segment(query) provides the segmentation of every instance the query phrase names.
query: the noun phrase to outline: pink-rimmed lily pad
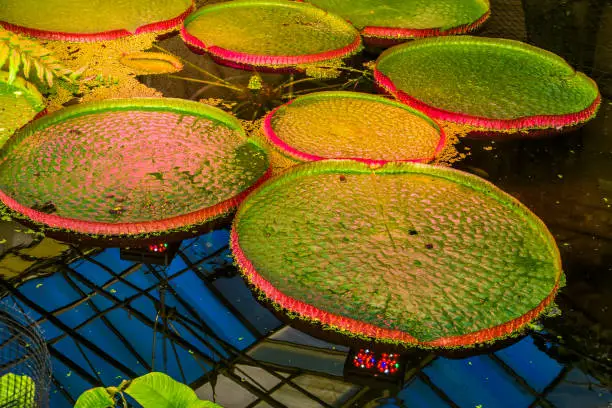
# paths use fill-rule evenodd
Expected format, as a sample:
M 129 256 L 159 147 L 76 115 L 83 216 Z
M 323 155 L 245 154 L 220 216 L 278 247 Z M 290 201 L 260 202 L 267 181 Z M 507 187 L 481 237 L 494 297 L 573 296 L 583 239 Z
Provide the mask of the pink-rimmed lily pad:
M 84 42 L 110 40 L 135 34 L 154 32 L 165 32 L 178 28 L 184 19 L 192 10 L 194 6 L 193 0 L 132 0 L 128 1 L 116 0 L 93 1 L 85 0 L 3 0 L 3 8 L 0 14 L 0 24 L 8 30 L 39 38 L 54 40 Z
M 262 130 L 269 143 L 282 154 L 297 162 L 312 161 L 327 159 L 352 159 L 373 164 L 381 164 L 392 161 L 430 162 L 445 146 L 445 134 L 434 121 L 422 113 L 396 101 L 370 94 L 354 92 L 319 92 L 301 96 L 269 112 L 264 119 Z
M 488 18 L 490 14 L 490 5 L 488 0 L 362 0 L 358 1 L 348 0 L 302 0 L 343 17 L 359 29 L 366 42 L 377 45 L 388 45 L 416 38 L 469 33 L 479 28 Z
M 594 81 L 582 73 L 576 71 L 561 57 L 533 46 L 512 40 L 459 36 L 417 40 L 388 49 L 377 60 L 374 75 L 378 85 L 405 103 L 438 120 L 465 126 L 466 132 L 496 137 L 519 132 L 536 134 L 557 132 L 573 128 L 591 119 L 596 115 L 601 99 L 598 88 Z
M 196 11 L 185 19 L 181 32 L 182 38 L 193 50 L 208 53 L 220 63 L 238 68 L 266 70 L 299 70 L 300 65 L 317 63 L 344 58 L 358 51 L 361 45 L 361 39 L 357 30 L 341 18 L 311 5 L 285 0 L 239 0 L 206 6 Z
M 236 213 L 231 232 L 231 244 L 235 259 L 245 277 L 262 298 L 278 310 L 308 322 L 315 322 L 332 331 L 382 344 L 423 347 L 464 347 L 508 337 L 539 316 L 552 302 L 563 280 L 560 257 L 554 239 L 543 223 L 522 204 L 490 183 L 470 174 L 444 167 L 404 162 L 374 166 L 351 160 L 325 160 L 299 165 L 264 183 L 245 199 Z
M 268 177 L 268 162 L 264 151 L 248 140 L 238 121 L 222 111 L 202 104 L 176 99 L 151 99 L 141 98 L 95 102 L 73 106 L 38 119 L 19 131 L 0 151 L 0 201 L 18 217 L 41 227 L 50 235 L 56 232 L 83 240 L 90 238 L 112 244 L 157 236 L 170 237 L 175 234 L 192 231 L 231 212 L 252 187 Z

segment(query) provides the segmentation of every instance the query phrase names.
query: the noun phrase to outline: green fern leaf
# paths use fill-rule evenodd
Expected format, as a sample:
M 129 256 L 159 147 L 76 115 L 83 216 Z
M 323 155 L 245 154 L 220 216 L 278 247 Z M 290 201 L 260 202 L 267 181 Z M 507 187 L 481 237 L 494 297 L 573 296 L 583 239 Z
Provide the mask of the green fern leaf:
M 16 78 L 20 66 L 21 60 L 19 51 L 14 48 L 10 50 L 9 61 L 9 71 L 8 84 L 12 83 Z
M 35 59 L 34 61 L 34 65 L 36 69 L 38 79 L 42 82 L 44 81 L 44 69 L 42 65 L 39 61 Z
M 10 50 L 10 48 L 6 42 L 0 42 L 0 69 L 4 65 L 8 58 Z
M 54 78 L 53 71 L 49 70 L 45 70 L 45 78 L 46 82 L 50 88 L 53 86 L 53 80 Z
M 22 53 L 21 58 L 23 66 L 23 73 L 24 77 L 29 78 L 31 65 L 30 59 L 27 53 Z

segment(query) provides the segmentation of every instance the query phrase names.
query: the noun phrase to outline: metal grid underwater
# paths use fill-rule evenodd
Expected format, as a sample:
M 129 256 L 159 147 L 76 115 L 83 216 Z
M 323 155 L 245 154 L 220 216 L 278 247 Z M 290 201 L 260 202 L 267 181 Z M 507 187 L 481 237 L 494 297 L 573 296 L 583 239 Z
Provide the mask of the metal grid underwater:
M 228 246 L 228 230 L 218 230 L 183 243 L 169 267 L 147 265 L 120 259 L 118 248 L 84 252 L 73 246 L 69 250 L 70 255 L 47 260 L 28 270 L 29 279 L 17 287 L 0 280 L 6 298 L 36 321 L 43 331 L 52 360 L 53 371 L 49 405 L 53 408 L 71 407 L 82 392 L 95 386 L 110 386 L 151 371 L 162 371 L 195 388 L 201 398 L 214 400 L 226 407 L 360 407 L 376 406 L 395 407 L 568 407 L 580 397 L 580 407 L 606 407 L 612 400 L 610 392 L 572 364 L 563 364 L 554 359 L 554 336 L 539 331 L 499 351 L 459 358 L 441 357 L 429 352 L 417 353 L 409 358 L 403 388 L 386 387 L 371 378 L 344 376 L 344 368 L 349 348 L 319 340 L 283 324 L 255 300 L 233 266 Z
M 45 341 L 37 325 L 15 307 L 7 303 L 0 302 L 0 408 L 44 408 L 49 406 L 48 398 L 51 374 L 50 360 Z

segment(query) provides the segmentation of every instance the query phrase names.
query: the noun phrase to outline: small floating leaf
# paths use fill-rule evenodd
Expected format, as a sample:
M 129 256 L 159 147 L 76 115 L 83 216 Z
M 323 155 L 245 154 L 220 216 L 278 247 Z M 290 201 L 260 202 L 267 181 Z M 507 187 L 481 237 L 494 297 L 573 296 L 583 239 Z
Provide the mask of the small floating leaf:
M 183 64 L 175 57 L 169 54 L 157 52 L 133 52 L 124 55 L 120 60 L 121 63 L 137 71 L 142 74 L 156 74 L 171 73 L 181 71 L 183 68 Z

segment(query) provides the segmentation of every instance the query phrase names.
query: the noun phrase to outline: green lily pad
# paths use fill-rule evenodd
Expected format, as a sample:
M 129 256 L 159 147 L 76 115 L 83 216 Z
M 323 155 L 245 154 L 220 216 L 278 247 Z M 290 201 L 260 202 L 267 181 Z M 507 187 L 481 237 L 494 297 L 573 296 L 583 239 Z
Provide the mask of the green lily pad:
M 306 0 L 308 2 L 345 18 L 358 28 L 366 39 L 381 39 L 404 40 L 415 38 L 441 35 L 460 34 L 475 30 L 488 18 L 490 10 L 489 0 L 362 0 L 358 1 L 348 0 Z
M 73 41 L 84 41 L 107 40 L 136 33 L 166 31 L 177 27 L 193 8 L 193 0 L 108 0 L 100 1 L 78 0 L 3 0 L 3 7 L 0 22 L 6 29 L 26 34 L 35 37 Z
M 0 70 L 0 147 L 4 144 L 9 137 L 18 129 L 30 121 L 40 112 L 44 109 L 45 105 L 43 96 L 38 91 L 35 86 L 21 78 L 16 78 L 12 83 L 8 83 L 9 73 Z
M 345 334 L 388 343 L 429 347 L 466 346 L 508 336 L 538 316 L 553 299 L 562 279 L 561 263 L 554 239 L 540 220 L 515 199 L 478 177 L 452 169 L 413 163 L 389 163 L 383 166 L 372 166 L 354 161 L 325 160 L 297 166 L 263 184 L 242 203 L 234 220 L 230 241 L 235 259 L 249 282 L 279 309 Z
M 582 123 L 594 117 L 600 102 L 600 95 L 596 84 L 584 74 L 576 71 L 562 58 L 544 50 L 517 41 L 463 36 L 416 40 L 390 49 L 380 56 L 376 63 L 375 76 L 378 84 L 406 103 L 424 112 L 435 119 L 468 125 L 478 129 L 507 132 L 541 129 L 559 130 Z
M 231 211 L 253 186 L 267 175 L 268 163 L 264 151 L 247 140 L 239 121 L 222 111 L 202 104 L 176 99 L 151 99 L 141 98 L 87 103 L 59 111 L 33 122 L 15 135 L 0 151 L 0 199 L 11 210 L 44 227 L 57 228 L 80 234 L 93 234 L 111 238 L 116 235 L 168 234 L 179 229 L 208 222 Z
M 444 147 L 445 137 L 439 126 L 425 115 L 403 104 L 378 96 L 355 92 L 318 92 L 299 97 L 269 113 L 264 120 L 263 132 L 269 142 L 281 153 L 298 162 L 305 161 L 319 160 L 326 158 L 350 158 L 373 163 L 381 163 L 389 161 L 405 161 L 428 162 Z
M 275 69 L 293 67 L 300 64 L 315 63 L 328 60 L 343 58 L 355 52 L 360 48 L 361 41 L 358 31 L 340 17 L 326 12 L 312 5 L 285 0 L 246 0 L 227 2 L 206 6 L 196 11 L 185 20 L 181 33 L 184 41 L 194 49 L 208 52 L 219 61 L 229 65 L 246 68 L 261 67 Z

